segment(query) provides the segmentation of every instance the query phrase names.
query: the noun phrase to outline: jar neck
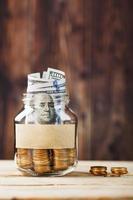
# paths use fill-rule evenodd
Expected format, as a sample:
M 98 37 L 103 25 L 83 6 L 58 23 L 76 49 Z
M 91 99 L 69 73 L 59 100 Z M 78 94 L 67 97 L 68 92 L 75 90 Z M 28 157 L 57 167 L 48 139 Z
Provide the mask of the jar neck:
M 55 98 L 51 97 L 53 96 L 45 93 L 36 93 L 36 94 L 31 93 L 28 93 L 24 94 L 24 96 L 23 100 L 24 106 L 25 108 L 29 108 L 29 107 L 33 109 L 36 109 L 37 108 L 46 106 L 53 107 L 56 109 L 65 109 L 66 105 L 67 107 L 69 102 L 68 94 L 67 96 L 65 95 L 59 96 Z

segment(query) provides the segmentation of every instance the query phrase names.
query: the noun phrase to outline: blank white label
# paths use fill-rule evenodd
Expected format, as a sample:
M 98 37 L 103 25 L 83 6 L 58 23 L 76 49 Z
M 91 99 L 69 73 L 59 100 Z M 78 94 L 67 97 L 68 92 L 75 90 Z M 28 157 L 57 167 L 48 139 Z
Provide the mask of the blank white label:
M 54 125 L 48 125 L 28 124 L 17 124 L 15 125 L 16 129 L 16 148 L 23 148 L 42 149 L 53 149 L 70 148 L 74 148 L 75 146 L 75 124 Z

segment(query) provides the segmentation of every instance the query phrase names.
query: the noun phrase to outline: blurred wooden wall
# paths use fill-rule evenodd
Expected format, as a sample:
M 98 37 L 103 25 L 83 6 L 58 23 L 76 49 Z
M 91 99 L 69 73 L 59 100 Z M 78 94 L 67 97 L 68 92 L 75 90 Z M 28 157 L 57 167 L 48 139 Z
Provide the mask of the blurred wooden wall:
M 13 119 L 22 106 L 21 97 L 26 88 L 27 73 L 46 70 L 47 66 L 54 66 L 66 72 L 71 100 L 71 106 L 78 116 L 79 122 L 78 130 L 79 138 L 79 159 L 110 160 L 133 160 L 133 41 L 132 37 L 133 33 L 133 0 L 24 0 L 20 1 L 16 0 L 0 0 L 0 159 L 6 159 L 13 158 L 14 130 Z

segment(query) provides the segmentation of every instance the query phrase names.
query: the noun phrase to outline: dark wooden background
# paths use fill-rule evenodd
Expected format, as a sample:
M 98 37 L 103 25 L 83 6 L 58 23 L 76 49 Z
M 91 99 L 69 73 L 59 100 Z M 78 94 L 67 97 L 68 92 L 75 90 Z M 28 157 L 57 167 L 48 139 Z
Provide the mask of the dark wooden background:
M 133 160 L 133 41 L 133 0 L 20 0 L 0 0 L 0 159 L 6 159 L 13 158 L 14 128 L 13 121 L 15 116 L 22 106 L 21 98 L 26 86 L 27 74 L 33 72 L 46 70 L 47 66 L 54 66 L 66 72 L 71 100 L 70 105 L 77 114 L 79 121 L 78 129 L 79 139 L 79 159 L 108 160 Z

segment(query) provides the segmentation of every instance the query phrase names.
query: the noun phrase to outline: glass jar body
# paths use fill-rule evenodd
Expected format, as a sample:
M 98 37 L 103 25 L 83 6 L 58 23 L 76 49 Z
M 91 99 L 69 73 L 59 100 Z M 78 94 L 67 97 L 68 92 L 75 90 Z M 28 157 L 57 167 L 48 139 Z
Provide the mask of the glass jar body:
M 25 174 L 33 176 L 61 176 L 73 171 L 77 163 L 77 118 L 74 112 L 67 106 L 57 106 L 56 112 L 53 112 L 55 116 L 53 118 L 57 120 L 49 120 L 48 112 L 43 114 L 41 107 L 41 111 L 39 115 L 38 107 L 28 105 L 16 116 L 15 121 L 15 161 L 17 165 L 17 168 Z

